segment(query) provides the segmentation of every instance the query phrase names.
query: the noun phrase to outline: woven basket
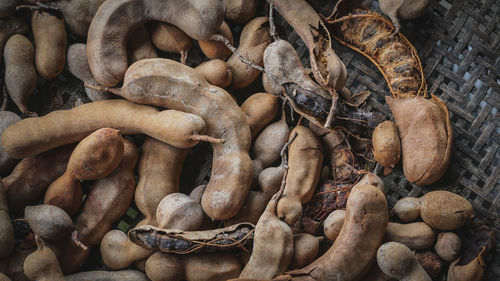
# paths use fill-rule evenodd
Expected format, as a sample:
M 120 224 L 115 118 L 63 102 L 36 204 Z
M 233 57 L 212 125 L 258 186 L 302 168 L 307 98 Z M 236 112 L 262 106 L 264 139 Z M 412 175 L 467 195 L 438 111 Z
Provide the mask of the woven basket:
M 416 48 L 420 56 L 430 91 L 442 99 L 447 105 L 450 112 L 454 133 L 452 160 L 449 170 L 441 180 L 429 187 L 422 187 L 409 183 L 404 176 L 400 166 L 388 176 L 382 178 L 389 191 L 387 195 L 390 208 L 399 199 L 406 196 L 418 196 L 435 189 L 444 189 L 460 194 L 472 202 L 479 219 L 487 223 L 496 231 L 497 241 L 500 241 L 500 152 L 499 148 L 500 138 L 499 118 L 500 98 L 500 0 L 445 0 L 439 1 L 431 0 L 430 7 L 422 18 L 412 22 L 402 22 L 402 32 Z M 368 90 L 372 93 L 364 109 L 381 112 L 391 119 L 391 114 L 383 98 L 390 93 L 383 77 L 375 66 L 366 58 L 334 41 L 334 49 L 348 68 L 347 87 L 354 93 Z M 88 101 L 81 82 L 66 71 L 51 82 L 39 80 L 30 108 L 42 115 L 55 109 L 49 102 L 51 92 L 59 91 L 64 99 L 63 109 Z M 210 145 L 202 145 L 194 148 L 194 152 L 189 155 L 183 170 L 195 171 L 196 177 L 184 177 L 181 186 L 192 187 L 205 180 L 209 173 Z M 309 65 L 308 51 L 299 37 L 278 14 L 274 13 L 279 35 L 294 45 L 304 65 Z M 143 218 L 133 204 L 125 216 L 115 225 L 125 232 Z M 496 255 L 494 261 L 488 266 L 485 280 L 500 280 L 500 255 Z M 319 12 L 328 15 L 336 1 L 307 0 Z M 103 268 L 98 248 L 93 251 L 84 269 L 91 270 Z M 207 60 L 196 46 L 189 54 L 187 65 L 193 66 Z M 241 98 L 263 90 L 259 82 L 239 92 Z M 237 45 L 242 26 L 230 25 Z M 367 0 L 363 4 L 380 13 L 377 1 Z M 266 15 L 267 5 L 260 3 L 258 15 Z M 179 56 L 159 52 L 161 56 L 178 60 Z M 70 43 L 85 42 L 70 35 Z M 374 172 L 380 173 L 381 168 L 377 167 Z M 3 78 L 3 68 L 0 72 Z M 500 248 L 497 243 L 497 253 Z

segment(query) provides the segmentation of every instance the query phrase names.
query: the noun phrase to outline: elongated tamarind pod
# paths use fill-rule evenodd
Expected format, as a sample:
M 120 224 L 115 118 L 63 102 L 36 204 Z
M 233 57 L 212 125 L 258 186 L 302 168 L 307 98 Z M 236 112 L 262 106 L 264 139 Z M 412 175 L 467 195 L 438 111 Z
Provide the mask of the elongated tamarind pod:
M 42 117 L 24 119 L 7 128 L 2 135 L 2 144 L 8 155 L 14 158 L 28 157 L 59 146 L 79 141 L 97 129 L 108 127 L 120 130 L 122 134 L 135 134 L 142 133 L 146 134 L 175 146 L 186 148 L 196 145 L 200 139 L 207 136 L 200 136 L 205 132 L 206 123 L 198 116 L 174 110 L 159 111 L 155 108 L 136 104 L 123 100 L 101 100 L 76 107 L 70 110 L 55 111 Z
M 154 105 L 191 113 L 201 117 L 207 123 L 207 134 L 224 142 L 212 142 L 213 152 L 213 160 L 211 177 L 202 199 L 202 205 L 206 214 L 215 220 L 224 220 L 235 216 L 243 204 L 249 190 L 253 172 L 253 166 L 248 153 L 250 147 L 251 137 L 250 129 L 243 112 L 233 99 L 229 93 L 222 89 L 211 85 L 198 73 L 194 69 L 172 60 L 158 58 L 142 60 L 131 65 L 127 71 L 122 88 L 108 88 L 109 91 L 136 103 Z
M 97 82 L 106 86 L 112 86 L 118 84 L 122 79 L 128 67 L 126 49 L 126 38 L 131 30 L 149 21 L 154 20 L 170 23 L 178 27 L 195 40 L 206 39 L 215 34 L 222 23 L 224 15 L 223 3 L 219 0 L 210 0 L 204 1 L 188 0 L 115 0 L 113 1 L 105 1 L 100 7 L 91 23 L 88 33 L 87 48 L 87 55 L 92 72 Z

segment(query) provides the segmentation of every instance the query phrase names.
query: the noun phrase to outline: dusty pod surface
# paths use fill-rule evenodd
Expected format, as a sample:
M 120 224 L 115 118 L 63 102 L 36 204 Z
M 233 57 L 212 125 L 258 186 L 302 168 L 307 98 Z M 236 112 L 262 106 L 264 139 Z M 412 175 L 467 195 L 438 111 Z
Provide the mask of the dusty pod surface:
M 330 240 L 334 242 L 340 233 L 343 226 L 346 214 L 345 210 L 335 210 L 328 216 L 324 222 L 323 228 L 324 230 L 324 235 Z
M 49 247 L 48 248 L 40 237 L 36 236 L 37 250 L 33 253 L 28 256 L 24 262 L 23 268 L 25 275 L 29 277 L 31 280 L 42 281 L 64 281 L 63 274 L 60 267 L 56 256 L 52 250 Z
M 150 256 L 154 251 L 140 247 L 129 240 L 127 234 L 119 230 L 110 230 L 103 238 L 100 245 L 100 251 L 104 264 L 108 267 L 114 269 L 124 269 L 134 262 L 146 258 Z
M 420 215 L 425 223 L 434 228 L 440 230 L 454 230 L 460 228 L 470 221 L 474 218 L 474 210 L 470 202 L 463 197 L 454 193 L 440 190 L 441 191 L 433 191 L 426 194 L 420 198 Z
M 134 143 L 124 138 L 124 147 L 123 158 L 118 167 L 112 173 L 105 177 L 94 182 L 81 211 L 75 219 L 75 227 L 79 233 L 79 239 L 90 248 L 99 244 L 104 236 L 111 228 L 113 223 L 118 219 L 125 214 L 131 204 L 134 194 L 136 182 L 134 176 L 134 169 L 138 160 L 138 150 Z
M 448 262 L 454 261 L 458 256 L 460 252 L 462 244 L 461 240 L 459 236 L 452 232 L 441 232 L 438 236 L 437 241 L 434 248 L 437 254 L 444 260 Z
M 65 281 L 149 281 L 146 275 L 142 272 L 135 270 L 124 270 L 120 271 L 94 271 L 82 272 L 64 276 Z
M 389 121 L 385 121 L 377 126 L 373 132 L 372 137 L 373 151 L 375 160 L 383 166 L 385 167 L 384 174 L 386 175 L 391 172 L 399 161 L 401 153 L 400 139 L 397 128 L 394 123 Z
M 30 41 L 25 37 L 19 34 L 15 34 L 9 38 L 5 46 L 3 55 L 4 57 L 6 69 L 5 70 L 5 86 L 9 95 L 21 112 L 23 114 L 30 116 L 36 116 L 37 114 L 29 111 L 26 104 L 27 104 L 28 99 L 35 89 L 37 76 L 34 64 L 34 48 Z
M 401 243 L 411 249 L 425 249 L 431 247 L 434 243 L 436 239 L 436 233 L 426 224 L 422 222 L 418 222 L 406 224 L 402 224 L 391 222 L 389 222 L 386 232 L 384 240 L 388 241 Z
M 420 202 L 418 198 L 412 197 L 406 197 L 401 199 L 396 203 L 391 211 L 391 215 L 395 215 L 396 216 L 404 222 L 411 222 L 416 220 L 420 215 Z
M 309 264 L 317 258 L 319 251 L 319 243 L 322 238 L 320 237 L 316 237 L 312 235 L 305 233 L 301 233 L 299 234 L 294 234 L 293 238 L 294 242 L 294 252 L 292 260 L 289 267 L 291 269 L 300 268 L 305 266 Z
M 228 65 L 222 60 L 218 59 L 213 59 L 202 63 L 195 68 L 196 71 L 205 77 L 206 80 L 211 84 L 222 88 L 226 88 L 231 84 L 232 80 L 232 72 Z
M 402 158 L 404 174 L 409 181 L 421 185 L 428 185 L 433 183 L 443 176 L 449 165 L 451 154 L 452 140 L 453 136 L 449 114 L 445 104 L 433 94 L 431 99 L 426 99 L 419 96 L 407 99 L 386 97 L 386 101 L 394 116 L 401 139 Z
M 118 130 L 107 128 L 103 128 L 94 132 L 82 140 L 76 147 L 69 159 L 66 172 L 49 186 L 45 194 L 44 200 L 44 204 L 57 206 L 63 209 L 70 215 L 74 215 L 79 209 L 82 203 L 83 191 L 79 180 L 95 180 L 100 179 L 110 174 L 120 163 L 123 157 L 124 149 L 124 142 Z
M 0 63 L 2 62 L 3 58 L 4 51 L 4 47 L 9 38 L 14 34 L 25 34 L 29 32 L 30 28 L 29 24 L 26 22 L 24 17 L 20 16 L 10 17 L 4 19 L 0 18 Z
M 155 108 L 136 104 L 123 100 L 102 100 L 81 105 L 69 110 L 62 110 L 54 111 L 42 117 L 36 118 L 28 118 L 20 121 L 7 128 L 2 135 L 2 143 L 9 156 L 16 158 L 22 158 L 31 156 L 65 144 L 73 143 L 81 140 L 97 129 L 108 127 L 118 129 L 123 134 L 132 134 L 143 133 L 175 146 L 185 148 L 194 146 L 202 138 L 206 128 L 206 124 L 204 120 L 196 115 L 174 110 L 159 111 Z
M 381 245 L 377 253 L 377 262 L 381 270 L 390 277 L 403 281 L 432 281 L 432 280 L 419 263 L 416 257 L 410 249 L 402 244 L 395 242 L 389 242 Z
M 77 43 L 69 46 L 67 52 L 67 67 L 70 73 L 79 79 L 83 82 L 93 85 L 99 84 L 95 80 L 91 72 L 90 67 L 88 64 L 86 52 L 86 44 Z M 95 90 L 85 86 L 85 90 L 87 95 L 91 101 L 94 101 L 106 99 L 110 99 L 112 95 L 104 91 Z
M 6 194 L 3 186 L 0 181 L 0 259 L 8 256 L 14 248 L 15 237 L 14 236 L 14 229 L 9 215 L 9 211 L 6 198 Z
M 23 210 L 28 204 L 32 204 L 36 199 L 40 197 L 50 184 L 65 172 L 69 158 L 76 145 L 70 144 L 53 149 L 35 156 L 22 159 L 15 167 L 9 176 L 2 179 L 2 183 L 6 189 L 9 208 L 16 212 Z M 40 175 L 44 175 L 42 178 Z
M 395 32 L 399 32 L 400 26 L 399 19 L 408 20 L 415 19 L 425 14 L 429 4 L 429 0 L 380 0 L 379 2 L 380 8 L 384 14 L 388 16 L 391 20 L 396 28 Z
M 34 11 L 32 15 L 31 22 L 34 40 L 35 50 L 35 63 L 38 74 L 45 80 L 52 80 L 64 70 L 66 59 L 67 36 L 65 28 L 64 19 L 61 14 L 50 13 L 43 11 Z
M 294 270 L 286 273 L 301 280 L 359 280 L 367 274 L 377 254 L 377 250 L 382 242 L 388 221 L 388 211 L 387 202 L 384 194 L 377 187 L 364 184 L 353 188 L 347 201 L 346 212 L 346 219 L 343 228 L 334 243 L 327 252 L 307 266 L 301 269 Z
M 279 218 L 283 220 L 290 226 L 298 220 L 302 212 L 302 204 L 307 203 L 312 197 L 315 189 L 319 181 L 323 160 L 322 146 L 315 134 L 308 128 L 300 125 L 293 129 L 290 135 L 289 141 L 295 137 L 289 148 L 289 171 L 287 175 L 283 195 L 279 200 L 277 206 L 277 214 Z
M 58 207 L 50 205 L 37 205 L 35 206 L 27 206 L 25 209 L 25 219 L 28 223 L 35 234 L 39 235 L 43 239 L 47 241 L 60 241 L 68 237 L 74 229 L 73 223 L 69 215 L 65 211 Z
M 197 230 L 202 224 L 204 217 L 204 213 L 200 204 L 189 197 L 189 196 L 182 193 L 172 193 L 163 198 L 160 202 L 157 209 L 156 217 L 159 227 L 164 228 L 169 227 L 167 228 L 186 230 Z
M 247 98 L 241 106 L 241 108 L 245 114 L 246 119 L 249 126 L 251 130 L 252 138 L 253 140 L 257 136 L 260 131 L 275 117 L 278 112 L 279 108 L 278 97 L 272 94 L 264 93 L 256 93 Z
M 131 30 L 149 21 L 154 20 L 170 23 L 178 27 L 191 37 L 198 40 L 203 39 L 208 39 L 215 34 L 222 23 L 224 14 L 223 5 L 220 0 L 199 1 L 191 0 L 187 1 L 169 0 L 165 1 L 143 0 L 122 0 L 118 1 L 105 1 L 98 10 L 89 28 L 87 43 L 87 55 L 94 78 L 103 86 L 114 86 L 122 80 L 128 68 L 125 41 Z
M 20 120 L 21 120 L 21 117 L 14 113 L 9 111 L 2 111 L 4 110 L 0 111 L 0 136 L 7 127 Z M 6 172 L 8 170 L 14 166 L 17 162 L 16 160 L 9 157 L 6 153 L 2 147 L 1 140 L 0 141 L 0 173 Z
M 224 61 L 232 55 L 232 51 L 226 47 L 226 46 L 223 42 L 211 40 L 199 40 L 198 42 L 201 50 L 205 55 L 207 57 L 211 59 L 220 59 Z M 234 45 L 234 40 L 230 29 L 226 22 L 223 22 L 216 33 L 223 36 L 228 39 L 231 45 Z
M 181 63 L 185 64 L 189 52 L 192 46 L 192 38 L 187 35 L 186 33 L 174 25 L 162 22 L 154 22 L 152 26 L 151 37 L 152 37 L 152 41 L 155 47 L 163 51 L 173 53 L 179 53 L 181 57 L 180 58 Z
M 256 12 L 257 4 L 257 0 L 225 0 L 225 18 L 231 21 L 241 25 L 246 23 L 251 20 L 254 16 Z
M 253 64 L 262 67 L 263 65 L 263 55 L 266 48 L 272 41 L 269 31 L 269 21 L 267 17 L 256 17 L 246 24 L 241 33 L 240 38 L 240 43 L 236 52 L 238 53 Z M 233 81 L 231 85 L 231 89 L 238 89 L 246 87 L 252 83 L 259 75 L 261 71 L 243 62 L 239 56 L 234 53 L 228 60 L 227 62 L 231 69 L 233 74 Z

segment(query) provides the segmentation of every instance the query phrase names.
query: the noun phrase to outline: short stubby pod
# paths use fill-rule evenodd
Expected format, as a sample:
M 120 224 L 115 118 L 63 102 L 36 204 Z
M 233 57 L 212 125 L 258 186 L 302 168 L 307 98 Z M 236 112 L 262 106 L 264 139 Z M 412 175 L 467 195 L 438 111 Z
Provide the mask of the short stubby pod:
M 385 98 L 394 116 L 401 138 L 402 157 L 404 174 L 410 182 L 420 185 L 428 185 L 433 183 L 439 179 L 446 171 L 450 162 L 451 151 L 453 134 L 451 126 L 449 113 L 445 105 L 440 99 L 433 95 L 431 99 L 426 99 L 422 97 L 418 96 L 411 98 Z
M 377 126 L 374 131 L 372 135 L 372 140 L 374 157 L 376 161 L 385 167 L 384 174 L 387 175 L 394 169 L 395 165 L 399 162 L 401 153 L 401 148 L 399 135 L 398 130 L 394 123 L 389 121 L 385 121 Z
M 408 247 L 396 242 L 388 242 L 380 247 L 377 253 L 377 261 L 378 265 L 383 272 L 393 278 L 403 281 L 430 281 L 432 280 L 418 262 L 416 257 Z

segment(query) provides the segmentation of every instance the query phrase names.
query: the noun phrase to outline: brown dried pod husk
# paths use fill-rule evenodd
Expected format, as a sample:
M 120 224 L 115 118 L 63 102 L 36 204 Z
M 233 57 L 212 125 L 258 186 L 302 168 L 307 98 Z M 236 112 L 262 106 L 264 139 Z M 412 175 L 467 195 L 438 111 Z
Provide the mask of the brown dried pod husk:
M 482 280 L 488 260 L 495 251 L 495 233 L 487 227 L 485 227 L 477 233 L 474 239 L 463 255 L 449 265 L 447 280 L 450 281 L 478 281 Z
M 401 138 L 403 165 L 404 172 L 409 181 L 421 185 L 428 185 L 439 179 L 444 173 L 448 167 L 451 153 L 452 130 L 448 111 L 444 103 L 437 97 L 429 95 L 421 63 L 415 48 L 411 44 L 401 33 L 393 33 L 396 29 L 392 23 L 382 16 L 359 5 L 359 1 L 339 1 L 328 22 L 336 40 L 342 44 L 362 54 L 372 61 L 379 69 L 386 80 L 393 99 L 385 98 L 394 114 Z
M 147 249 L 156 249 L 163 252 L 181 254 L 211 252 L 223 250 L 227 250 L 240 248 L 245 249 L 246 244 L 253 240 L 253 236 L 255 225 L 248 223 L 241 223 L 224 228 L 200 231 L 184 231 L 172 229 L 162 229 L 147 225 L 138 227 L 131 230 L 128 235 L 131 241 Z

